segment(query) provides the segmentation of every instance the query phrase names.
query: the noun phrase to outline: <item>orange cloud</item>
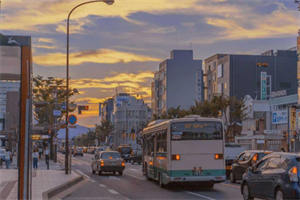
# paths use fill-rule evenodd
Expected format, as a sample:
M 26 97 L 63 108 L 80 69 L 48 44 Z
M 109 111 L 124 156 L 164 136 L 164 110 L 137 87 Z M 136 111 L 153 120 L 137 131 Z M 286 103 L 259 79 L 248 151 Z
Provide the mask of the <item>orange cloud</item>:
M 99 49 L 95 50 L 87 50 L 79 52 L 71 53 L 70 56 L 70 65 L 79 65 L 86 62 L 99 63 L 111 64 L 116 63 L 143 62 L 150 61 L 159 61 L 160 59 L 148 56 L 141 55 L 128 52 L 124 52 L 110 49 Z M 64 53 L 47 53 L 49 54 L 45 54 L 34 56 L 33 61 L 37 64 L 47 66 L 65 66 L 66 64 L 66 54 Z

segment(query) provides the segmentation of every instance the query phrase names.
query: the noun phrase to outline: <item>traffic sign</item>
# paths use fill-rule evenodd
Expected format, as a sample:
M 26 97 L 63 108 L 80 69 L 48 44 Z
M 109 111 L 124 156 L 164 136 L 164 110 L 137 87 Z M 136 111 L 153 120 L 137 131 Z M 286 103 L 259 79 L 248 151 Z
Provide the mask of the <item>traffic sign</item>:
M 77 118 L 74 114 L 70 114 L 72 115 L 69 115 L 68 120 L 68 122 L 72 125 L 76 124 L 77 122 Z
M 57 117 L 60 117 L 62 113 L 60 110 L 53 110 L 53 115 Z

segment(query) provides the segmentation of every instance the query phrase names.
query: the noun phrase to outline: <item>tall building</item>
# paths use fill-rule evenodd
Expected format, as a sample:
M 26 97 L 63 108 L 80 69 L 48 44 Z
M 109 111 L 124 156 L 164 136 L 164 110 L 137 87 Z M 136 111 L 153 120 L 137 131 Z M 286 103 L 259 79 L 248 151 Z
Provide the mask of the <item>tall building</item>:
M 145 127 L 149 120 L 149 108 L 142 99 L 137 99 L 137 98 L 126 93 L 118 93 L 114 98 L 113 122 L 114 128 L 114 144 L 117 146 L 121 144 L 130 144 L 135 147 L 136 142 L 135 138 L 139 132 Z
M 160 116 L 164 112 L 166 112 L 170 108 L 179 106 L 184 109 L 187 109 L 194 104 L 195 101 L 203 101 L 203 84 L 202 61 L 193 59 L 193 50 L 173 50 L 171 52 L 170 59 L 167 59 L 159 64 L 159 70 L 155 72 L 154 79 L 151 86 L 152 94 L 152 100 L 151 105 L 153 114 Z
M 101 106 L 99 105 L 101 110 L 99 112 L 100 116 L 100 120 L 103 121 L 108 121 L 112 123 L 113 122 L 112 113 L 113 115 L 114 105 L 114 99 L 112 98 L 110 98 L 108 99 L 102 103 L 101 102 Z
M 205 59 L 204 75 L 205 91 L 205 100 L 211 100 L 214 95 L 234 96 L 241 99 L 246 95 L 250 95 L 254 99 L 260 99 L 264 100 L 269 98 L 272 91 L 277 91 L 284 90 L 288 95 L 297 93 L 297 55 L 294 49 L 288 50 L 279 50 L 275 52 L 272 50 L 266 52 L 260 55 L 241 55 L 221 54 L 217 54 Z

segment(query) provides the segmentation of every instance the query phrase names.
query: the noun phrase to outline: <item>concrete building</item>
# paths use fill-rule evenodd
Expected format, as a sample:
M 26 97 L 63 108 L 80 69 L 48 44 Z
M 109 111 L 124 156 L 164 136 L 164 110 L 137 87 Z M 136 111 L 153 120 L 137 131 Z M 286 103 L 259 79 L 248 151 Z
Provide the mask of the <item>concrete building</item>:
M 113 139 L 115 146 L 122 144 L 131 144 L 133 147 L 136 146 L 136 141 L 135 139 L 138 133 L 145 127 L 149 120 L 149 108 L 142 99 L 137 99 L 137 98 L 126 93 L 118 93 L 114 98 L 113 122 L 114 128 L 114 139 Z
M 260 55 L 241 55 L 221 54 L 217 54 L 205 59 L 204 75 L 205 91 L 205 100 L 211 100 L 215 94 L 216 95 L 234 96 L 240 99 L 244 98 L 245 95 L 249 95 L 254 99 L 269 99 L 271 91 L 286 90 L 288 95 L 295 94 L 297 93 L 297 55 L 294 49 L 289 50 L 278 50 L 276 53 L 272 50 L 266 52 Z
M 278 151 L 282 148 L 288 149 L 288 141 L 292 139 L 292 134 L 287 134 L 290 132 L 289 123 L 291 123 L 289 119 L 290 114 L 288 109 L 292 106 L 297 104 L 297 93 L 292 95 L 275 97 L 268 100 L 256 100 L 248 95 L 244 99 L 245 105 L 247 109 L 245 113 L 247 113 L 246 119 L 244 119 L 242 123 L 242 127 L 243 127 L 241 136 L 235 138 L 235 142 L 240 144 L 244 146 L 248 149 L 265 149 L 269 150 Z M 299 142 L 299 138 L 295 138 L 292 149 L 298 150 Z M 296 123 L 296 127 L 300 126 L 299 118 L 297 118 Z M 299 127 L 297 131 L 299 134 Z
M 152 95 L 152 101 L 151 103 L 153 114 L 160 116 L 164 111 L 165 113 L 170 108 L 179 106 L 182 108 L 187 109 L 194 104 L 195 101 L 203 101 L 203 90 L 202 61 L 193 59 L 193 50 L 173 50 L 171 52 L 170 59 L 167 59 L 159 64 L 159 70 L 155 73 L 154 80 L 151 85 Z
M 100 116 L 100 120 L 103 121 L 103 120 L 110 121 L 112 124 L 113 120 L 113 116 L 114 104 L 114 99 L 112 98 L 107 99 L 104 103 L 101 103 L 100 108 L 99 114 Z
M 27 60 L 29 59 L 31 62 L 31 37 L 27 36 L 15 36 L 1 35 L 0 33 L 0 139 L 0 146 L 6 145 L 5 142 L 9 140 L 10 148 L 12 140 L 16 145 L 16 141 L 19 128 L 19 119 L 20 96 L 20 80 L 21 70 L 24 64 L 28 64 Z M 28 65 L 31 65 L 30 61 Z

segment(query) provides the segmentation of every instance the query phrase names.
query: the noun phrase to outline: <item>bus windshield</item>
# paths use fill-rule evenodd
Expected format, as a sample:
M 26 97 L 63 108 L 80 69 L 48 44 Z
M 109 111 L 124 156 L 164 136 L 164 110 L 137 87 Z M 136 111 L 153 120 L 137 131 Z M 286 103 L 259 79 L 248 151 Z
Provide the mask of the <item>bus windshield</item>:
M 171 139 L 174 140 L 219 140 L 223 139 L 222 123 L 218 122 L 179 122 L 177 123 L 172 124 L 171 129 Z

